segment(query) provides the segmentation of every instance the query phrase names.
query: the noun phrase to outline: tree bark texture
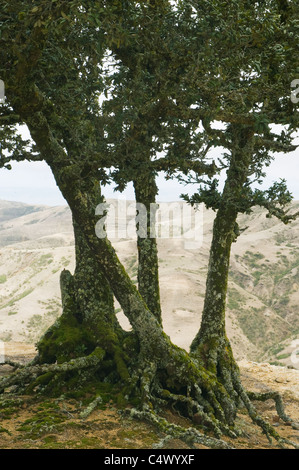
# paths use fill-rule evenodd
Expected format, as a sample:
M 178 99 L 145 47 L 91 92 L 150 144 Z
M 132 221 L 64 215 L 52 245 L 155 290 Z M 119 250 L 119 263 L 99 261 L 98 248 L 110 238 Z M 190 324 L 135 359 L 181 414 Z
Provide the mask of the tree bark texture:
M 134 186 L 136 202 L 142 204 L 146 211 L 146 220 L 142 220 L 142 230 L 140 230 L 140 223 L 144 215 L 139 213 L 137 217 L 137 239 L 138 261 L 138 289 L 150 311 L 153 313 L 160 323 L 162 323 L 162 319 L 160 299 L 159 277 L 158 254 L 157 241 L 155 235 L 155 229 L 156 197 L 158 191 L 155 180 L 155 176 L 150 172 L 145 172 L 145 174 L 140 174 L 134 181 Z

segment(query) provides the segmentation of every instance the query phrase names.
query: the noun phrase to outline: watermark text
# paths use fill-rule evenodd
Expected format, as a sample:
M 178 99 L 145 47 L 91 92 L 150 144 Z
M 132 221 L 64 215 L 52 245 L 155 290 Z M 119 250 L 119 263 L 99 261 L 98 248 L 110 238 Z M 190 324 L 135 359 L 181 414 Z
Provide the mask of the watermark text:
M 119 199 L 111 203 L 102 203 L 97 206 L 96 213 L 100 218 L 96 225 L 95 231 L 98 238 L 125 239 L 133 239 L 137 237 L 144 238 L 171 239 L 176 239 L 183 240 L 187 249 L 199 248 L 202 244 L 203 240 L 203 209 L 202 205 L 197 205 L 193 207 L 187 203 L 179 202 L 165 202 L 157 204 L 153 203 L 148 209 L 141 203 L 130 202 L 123 199 Z

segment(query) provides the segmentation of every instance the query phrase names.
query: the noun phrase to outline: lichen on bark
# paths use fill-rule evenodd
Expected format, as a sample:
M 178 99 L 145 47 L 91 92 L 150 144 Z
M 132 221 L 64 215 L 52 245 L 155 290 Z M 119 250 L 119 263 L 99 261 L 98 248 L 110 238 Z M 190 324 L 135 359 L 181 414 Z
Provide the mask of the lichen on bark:
M 140 231 L 140 220 L 141 214 L 138 214 L 136 227 L 137 231 L 138 272 L 138 288 L 140 293 L 144 299 L 150 311 L 153 313 L 160 323 L 162 323 L 162 316 L 160 300 L 159 274 L 158 257 L 158 251 L 155 233 L 155 215 L 156 197 L 158 190 L 155 180 L 154 174 L 149 170 L 137 175 L 133 182 L 135 192 L 136 204 L 142 204 L 146 211 L 145 218 L 147 219 L 142 221 L 143 229 Z

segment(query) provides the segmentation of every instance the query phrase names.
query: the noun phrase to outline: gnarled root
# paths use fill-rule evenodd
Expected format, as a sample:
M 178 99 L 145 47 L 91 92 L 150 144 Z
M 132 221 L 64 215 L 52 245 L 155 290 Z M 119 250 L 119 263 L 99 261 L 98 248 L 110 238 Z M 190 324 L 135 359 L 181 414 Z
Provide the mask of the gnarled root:
M 279 414 L 283 410 L 281 398 L 277 400 L 277 392 L 270 392 L 267 394 L 262 394 L 259 396 L 250 392 L 246 392 L 241 383 L 239 379 L 235 379 L 235 386 L 243 403 L 245 406 L 252 421 L 257 424 L 261 428 L 263 432 L 267 437 L 270 443 L 272 443 L 272 437 L 277 441 L 279 446 L 283 448 L 285 447 L 285 444 L 295 448 L 299 448 L 298 444 L 284 438 L 277 433 L 275 429 L 258 414 L 251 401 L 253 399 L 261 399 L 265 400 L 269 398 L 274 398 L 279 405 Z M 291 419 L 287 417 L 283 411 L 284 420 L 285 418 L 289 423 Z
M 37 387 L 43 385 L 47 385 L 52 380 L 61 375 L 71 372 L 98 368 L 100 364 L 104 359 L 105 353 L 101 348 L 97 348 L 88 356 L 79 358 L 60 364 L 27 365 L 19 368 L 9 376 L 5 377 L 0 380 L 0 392 L 3 393 L 5 389 L 13 387 L 17 393 L 22 393 L 32 391 Z
M 231 446 L 222 440 L 206 436 L 197 429 L 193 427 L 185 428 L 181 426 L 171 423 L 164 418 L 159 416 L 150 409 L 138 410 L 135 408 L 129 411 L 131 417 L 147 421 L 160 429 L 167 436 L 161 440 L 159 444 L 154 447 L 158 448 L 161 447 L 171 438 L 182 440 L 184 442 L 192 448 L 197 443 L 213 449 L 228 449 L 232 448 Z
M 273 437 L 281 447 L 288 446 L 299 448 L 296 444 L 281 437 L 272 426 L 263 419 L 256 411 L 251 400 L 259 399 L 265 400 L 271 398 L 275 400 L 277 411 L 284 421 L 290 422 L 283 409 L 281 398 L 276 392 L 258 395 L 246 392 L 241 381 L 238 367 L 233 360 L 226 361 L 222 359 L 213 370 L 209 370 L 196 358 L 191 356 L 185 351 L 170 344 L 167 357 L 160 361 L 146 358 L 141 354 L 125 364 L 127 373 L 114 375 L 114 383 L 122 383 L 122 395 L 126 402 L 138 400 L 139 406 L 130 411 L 131 415 L 139 419 L 144 419 L 154 424 L 168 436 L 182 440 L 192 447 L 196 443 L 215 448 L 230 448 L 221 438 L 224 435 L 234 438 L 239 434 L 235 426 L 235 420 L 238 408 L 241 404 L 245 406 L 252 421 L 261 428 L 270 441 Z M 38 364 L 19 367 L 11 376 L 0 379 L 0 391 L 14 386 L 17 393 L 25 393 L 40 389 L 44 391 L 54 383 L 63 383 L 66 375 L 78 373 L 78 380 L 91 380 L 101 370 L 101 378 L 107 370 L 106 381 L 110 378 L 111 370 L 116 370 L 114 361 L 111 356 L 107 358 L 107 354 L 102 348 L 96 348 L 92 353 L 85 357 L 78 358 L 62 364 Z M 177 413 L 191 420 L 190 427 L 184 428 L 169 422 L 161 416 L 161 410 L 171 407 Z M 206 432 L 213 433 L 213 437 L 206 436 Z
M 192 447 L 194 443 L 199 443 L 211 448 L 229 448 L 228 444 L 219 438 L 223 435 L 235 438 L 239 434 L 233 427 L 232 419 L 229 414 L 234 408 L 230 402 L 228 394 L 220 382 L 218 382 L 215 376 L 207 371 L 184 351 L 174 347 L 166 366 L 145 360 L 140 360 L 132 377 L 130 387 L 127 388 L 127 393 L 133 394 L 137 392 L 140 398 L 140 407 L 130 411 L 131 415 L 140 419 L 144 419 L 155 425 L 165 433 L 172 438 L 177 438 L 182 440 Z M 195 425 L 199 425 L 204 432 L 208 431 L 214 434 L 214 438 L 206 436 L 193 426 L 186 428 L 171 423 L 161 416 L 159 412 L 171 406 L 174 411 L 191 420 Z
M 274 400 L 277 413 L 278 416 L 286 423 L 292 425 L 293 421 L 290 417 L 286 415 L 281 395 L 280 396 L 279 392 L 274 391 L 270 391 L 262 393 L 252 392 L 253 391 L 248 391 L 246 392 L 248 397 L 251 401 L 261 401 L 263 402 L 271 399 Z
M 172 406 L 173 410 L 200 426 L 205 431 L 212 432 L 216 438 L 217 445 L 224 445 L 221 436 L 237 437 L 239 433 L 235 426 L 235 419 L 239 405 L 244 405 L 253 423 L 259 426 L 270 442 L 275 439 L 280 447 L 290 446 L 298 448 L 297 444 L 281 437 L 274 428 L 259 415 L 253 405 L 251 399 L 267 399 L 271 398 L 275 400 L 278 415 L 286 422 L 291 422 L 284 412 L 281 397 L 275 392 L 270 392 L 261 396 L 254 395 L 246 392 L 242 384 L 238 367 L 231 355 L 227 353 L 228 349 L 226 344 L 226 355 L 214 355 L 222 358 L 214 368 L 215 373 L 204 368 L 199 361 L 182 350 L 174 347 L 170 352 L 167 364 L 144 363 L 144 366 L 139 368 L 140 378 L 139 384 L 143 407 L 134 412 L 136 416 L 143 417 L 148 420 L 170 430 L 170 435 L 174 437 L 179 430 L 175 426 L 167 428 L 163 419 L 157 415 L 163 407 Z M 185 438 L 191 435 L 197 439 L 198 435 L 193 433 L 193 428 L 187 429 L 180 428 L 178 433 Z M 134 387 L 138 382 L 135 376 Z

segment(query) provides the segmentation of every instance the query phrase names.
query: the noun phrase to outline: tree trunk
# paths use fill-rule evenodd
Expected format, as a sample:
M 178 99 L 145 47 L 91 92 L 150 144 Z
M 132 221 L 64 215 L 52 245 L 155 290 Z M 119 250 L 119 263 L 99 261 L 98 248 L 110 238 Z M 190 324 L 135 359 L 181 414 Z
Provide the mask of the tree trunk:
M 155 236 L 155 224 L 156 202 L 157 188 L 154 175 L 146 172 L 134 179 L 134 186 L 136 201 L 137 204 L 142 204 L 146 211 L 146 216 L 140 210 L 136 220 L 137 234 L 138 266 L 138 289 L 150 311 L 153 313 L 160 323 L 162 323 L 160 299 L 159 279 L 158 256 L 157 242 Z
M 210 252 L 208 272 L 206 284 L 206 290 L 202 317 L 200 329 L 193 341 L 190 348 L 193 354 L 200 352 L 200 357 L 205 363 L 207 367 L 214 365 L 214 371 L 216 365 L 215 358 L 211 357 L 209 362 L 209 355 L 214 348 L 213 345 L 221 340 L 226 339 L 225 320 L 225 311 L 230 259 L 231 246 L 236 236 L 235 231 L 237 216 L 237 211 L 232 207 L 226 207 L 225 201 L 218 210 L 213 227 L 213 234 Z
M 56 363 L 61 364 L 84 356 L 89 357 L 98 347 L 102 351 L 104 360 L 98 368 L 97 375 L 98 379 L 106 379 L 110 374 L 115 381 L 128 378 L 127 366 L 128 358 L 124 348 L 124 344 L 130 344 L 132 354 L 138 354 L 136 341 L 129 341 L 132 335 L 124 331 L 119 324 L 115 314 L 113 293 L 105 277 L 99 269 L 93 253 L 86 242 L 81 228 L 73 218 L 75 241 L 76 267 L 73 276 L 67 269 L 61 272 L 60 283 L 63 312 L 56 322 L 46 332 L 37 345 L 38 353 L 34 364 L 50 364 Z M 60 380 L 60 384 L 55 384 L 56 388 L 62 388 L 63 380 Z M 96 203 L 98 199 L 95 194 L 90 193 Z
M 227 289 L 232 242 L 236 241 L 238 231 L 237 218 L 242 200 L 242 192 L 248 177 L 251 159 L 253 154 L 252 143 L 252 132 L 240 129 L 234 126 L 232 132 L 233 141 L 234 145 L 220 204 L 213 225 L 213 234 L 210 251 L 209 263 L 203 312 L 200 329 L 193 341 L 190 348 L 191 355 L 201 361 L 209 371 L 216 375 L 217 379 L 222 383 L 230 395 L 231 407 L 231 420 L 234 421 L 239 401 L 239 395 L 236 391 L 236 383 L 239 383 L 239 369 L 234 359 L 230 343 L 226 335 L 225 316 Z
M 112 341 L 112 337 L 122 331 L 117 322 L 114 310 L 113 294 L 104 276 L 98 270 L 91 251 L 86 244 L 79 226 L 73 221 L 75 240 L 76 266 L 74 276 L 68 270 L 62 270 L 60 282 L 63 313 L 57 321 L 45 334 L 38 344 L 39 362 L 44 363 L 63 362 L 84 354 L 89 354 L 95 347 L 100 346 L 107 350 L 111 349 L 108 338 Z

